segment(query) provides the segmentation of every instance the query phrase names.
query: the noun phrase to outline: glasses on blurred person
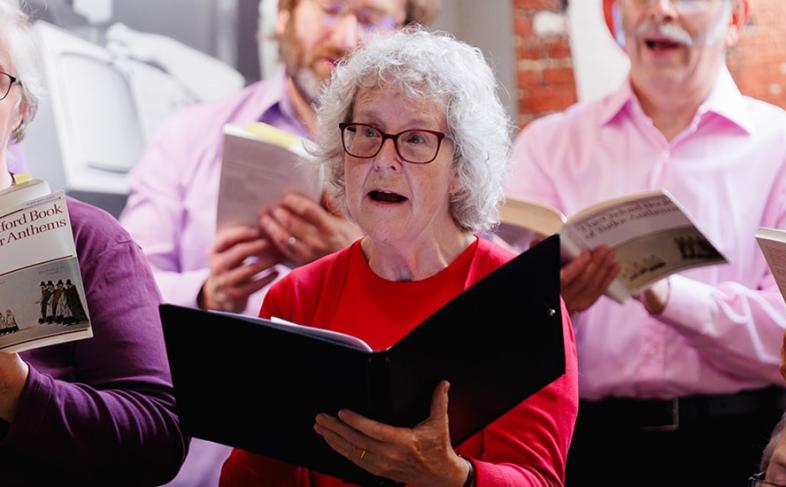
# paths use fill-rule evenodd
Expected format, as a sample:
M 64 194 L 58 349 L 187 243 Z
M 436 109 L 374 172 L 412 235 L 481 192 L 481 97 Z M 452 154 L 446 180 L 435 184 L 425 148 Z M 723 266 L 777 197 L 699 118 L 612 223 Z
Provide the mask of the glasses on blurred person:
M 765 479 L 765 472 L 760 472 L 749 477 L 749 487 L 786 487 L 786 485 L 769 481 Z
M 363 31 L 368 34 L 379 31 L 391 31 L 397 28 L 399 24 L 395 17 L 389 13 L 376 8 L 364 6 L 357 8 L 350 7 L 349 3 L 345 0 L 313 0 L 321 8 L 323 15 L 323 23 L 330 25 L 335 25 L 344 15 L 352 14 L 356 17 L 358 24 Z
M 340 123 L 344 151 L 351 156 L 358 158 L 373 158 L 380 152 L 386 139 L 392 139 L 398 156 L 404 161 L 415 164 L 426 164 L 431 162 L 437 157 L 442 140 L 446 137 L 445 133 L 423 129 L 413 129 L 400 132 L 396 134 L 387 134 L 370 125 L 359 123 Z
M 670 0 L 673 5 L 679 10 L 686 11 L 699 11 L 708 8 L 709 6 L 727 1 L 728 0 Z M 626 0 L 637 6 L 644 6 L 662 0 Z
M 0 71 L 0 101 L 5 99 L 9 93 L 13 85 L 19 83 L 18 79 L 11 75 L 4 72 Z

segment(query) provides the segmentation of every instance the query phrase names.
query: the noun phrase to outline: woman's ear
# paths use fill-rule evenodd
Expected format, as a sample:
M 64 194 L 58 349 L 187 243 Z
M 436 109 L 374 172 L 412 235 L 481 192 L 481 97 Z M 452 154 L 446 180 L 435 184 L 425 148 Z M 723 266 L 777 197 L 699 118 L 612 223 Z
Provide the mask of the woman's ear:
M 461 183 L 460 178 L 458 172 L 458 159 L 454 159 L 450 177 L 450 180 L 448 188 L 448 193 L 451 197 L 455 195 L 461 191 Z
M 23 126 L 28 109 L 28 104 L 25 97 L 21 96 L 16 104 L 16 109 L 12 125 L 15 126 L 10 137 L 10 142 L 19 142 L 21 139 L 21 130 Z

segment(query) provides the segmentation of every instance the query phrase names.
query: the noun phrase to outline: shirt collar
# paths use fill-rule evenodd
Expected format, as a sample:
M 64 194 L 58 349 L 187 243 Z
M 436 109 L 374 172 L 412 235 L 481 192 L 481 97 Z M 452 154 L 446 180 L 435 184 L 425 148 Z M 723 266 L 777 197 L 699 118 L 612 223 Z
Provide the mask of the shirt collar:
M 749 134 L 753 132 L 753 124 L 748 109 L 748 104 L 745 98 L 741 93 L 725 65 L 723 65 L 720 70 L 716 83 L 706 100 L 701 104 L 697 112 L 697 116 L 702 117 L 709 113 L 714 114 L 723 118 L 729 122 L 737 126 Z
M 629 107 L 634 98 L 634 94 L 631 87 L 629 78 L 627 78 L 616 91 L 605 98 L 602 103 L 603 104 L 600 113 L 600 121 L 602 125 L 610 124 L 615 118 Z
M 287 83 L 288 77 L 286 74 L 285 69 L 283 66 L 278 69 L 273 78 L 271 78 L 271 92 L 275 94 L 278 107 L 285 116 L 292 119 L 298 119 L 287 88 Z M 272 104 L 268 109 L 272 107 Z
M 720 70 L 714 86 L 709 95 L 699 107 L 696 114 L 699 119 L 708 114 L 714 114 L 721 117 L 739 127 L 747 133 L 751 133 L 753 125 L 747 110 L 747 105 L 744 97 L 739 90 L 727 68 L 724 63 Z M 633 104 L 639 104 L 631 87 L 629 76 L 617 90 L 606 98 L 600 116 L 600 122 L 604 125 L 611 123 L 620 115 L 630 110 Z
M 262 120 L 269 111 L 274 110 L 279 110 L 288 117 L 295 118 L 286 88 L 286 75 L 283 67 L 275 72 L 273 76 L 264 81 L 257 84 L 257 88 L 249 91 L 249 94 L 239 106 L 237 112 L 233 115 L 234 122 L 241 125 L 253 123 Z

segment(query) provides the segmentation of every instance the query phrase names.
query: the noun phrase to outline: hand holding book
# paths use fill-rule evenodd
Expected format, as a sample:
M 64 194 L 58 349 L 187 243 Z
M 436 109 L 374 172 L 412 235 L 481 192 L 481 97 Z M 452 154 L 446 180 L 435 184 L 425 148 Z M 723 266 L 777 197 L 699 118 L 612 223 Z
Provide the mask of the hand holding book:
M 606 291 L 611 283 L 618 275 L 620 271 L 620 265 L 615 262 L 614 250 L 604 244 L 592 250 L 583 251 L 579 256 L 563 265 L 560 272 L 561 293 L 567 308 L 570 312 L 577 312 L 584 311 L 595 303 Z
M 18 403 L 27 380 L 29 370 L 29 366 L 21 359 L 17 353 L 10 353 L 0 352 L 0 380 L 4 386 L 0 390 L 0 419 L 10 423 L 14 419 Z
M 280 204 L 265 212 L 259 220 L 262 230 L 269 240 L 286 259 L 296 265 L 302 265 L 345 247 L 362 236 L 356 225 L 339 214 L 330 211 L 318 202 L 305 195 L 297 193 L 290 193 L 285 195 Z
M 630 297 L 648 288 L 664 277 L 690 268 L 726 262 L 725 258 L 703 233 L 673 196 L 664 189 L 628 195 L 594 204 L 568 218 L 555 208 L 530 202 L 508 200 L 500 210 L 503 224 L 499 233 L 507 240 L 520 244 L 535 236 L 559 233 L 562 238 L 563 259 L 573 261 L 567 277 L 573 286 L 565 296 L 566 303 L 571 303 L 571 293 L 578 295 L 579 307 L 586 306 L 598 289 L 614 271 L 610 258 L 619 265 L 618 273 L 605 288 L 605 295 L 622 304 Z M 611 257 L 601 246 L 606 246 L 614 251 Z
M 429 417 L 413 428 L 399 428 L 375 421 L 348 410 L 339 411 L 337 417 L 322 413 L 317 415 L 314 430 L 337 452 L 360 467 L 376 475 L 401 483 L 415 485 L 463 485 L 469 473 L 469 466 L 451 447 L 448 414 L 448 399 L 449 383 L 443 380 L 436 386 L 432 397 Z
M 198 303 L 201 308 L 223 311 L 241 312 L 246 308 L 249 297 L 255 292 L 271 283 L 279 274 L 272 268 L 282 260 L 268 239 L 264 238 L 258 229 L 244 226 L 236 226 L 220 230 L 213 244 L 208 251 L 209 273 L 198 297 Z
M 359 230 L 328 203 L 324 201 L 322 169 L 310 159 L 306 148 L 308 141 L 263 123 L 256 123 L 244 128 L 227 124 L 225 128 L 217 218 L 218 235 L 230 228 L 242 227 L 261 230 L 260 241 L 253 244 L 258 247 L 264 239 L 276 252 L 279 262 L 294 267 L 304 264 L 345 247 L 360 236 Z M 227 278 L 238 282 L 237 275 L 241 274 L 238 302 L 231 305 L 208 309 L 232 310 L 237 311 L 249 295 L 241 296 L 256 283 L 241 265 L 244 260 L 238 262 L 229 268 L 234 274 Z M 252 249 L 234 252 L 244 254 L 244 258 L 255 257 Z M 202 293 L 211 293 L 207 285 Z M 271 252 L 265 251 L 265 257 L 269 257 Z

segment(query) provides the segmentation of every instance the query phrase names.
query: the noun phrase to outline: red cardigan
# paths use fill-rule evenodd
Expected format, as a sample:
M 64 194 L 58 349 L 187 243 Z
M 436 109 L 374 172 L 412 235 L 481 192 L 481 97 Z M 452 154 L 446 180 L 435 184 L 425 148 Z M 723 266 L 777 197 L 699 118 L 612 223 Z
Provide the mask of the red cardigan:
M 396 342 L 421 321 L 462 291 L 510 259 L 512 254 L 487 240 L 479 239 L 443 271 L 423 281 L 407 282 L 388 282 L 373 274 L 365 260 L 359 242 L 343 250 L 295 270 L 271 288 L 262 307 L 261 316 L 276 316 L 295 322 L 349 333 L 364 339 L 374 348 L 384 348 Z M 472 460 L 476 473 L 476 487 L 564 485 L 565 464 L 578 408 L 577 363 L 574 337 L 568 314 L 563 305 L 562 310 L 566 357 L 566 373 L 554 382 L 528 399 L 459 446 L 456 451 Z M 268 486 L 333 487 L 347 485 L 338 479 L 241 450 L 236 449 L 223 466 L 220 486 Z M 374 317 L 373 326 L 369 326 L 369 315 Z

